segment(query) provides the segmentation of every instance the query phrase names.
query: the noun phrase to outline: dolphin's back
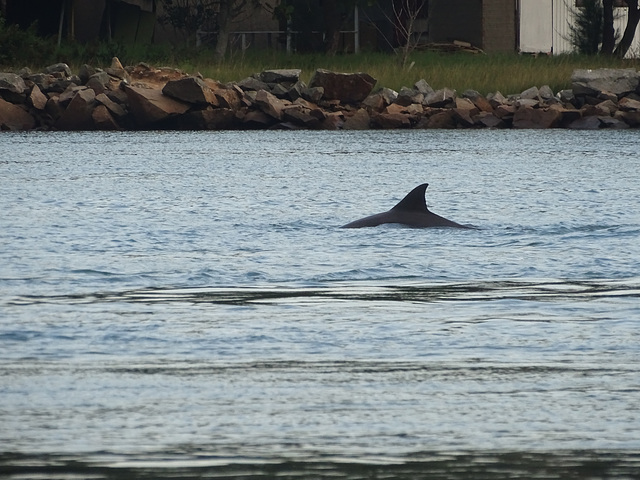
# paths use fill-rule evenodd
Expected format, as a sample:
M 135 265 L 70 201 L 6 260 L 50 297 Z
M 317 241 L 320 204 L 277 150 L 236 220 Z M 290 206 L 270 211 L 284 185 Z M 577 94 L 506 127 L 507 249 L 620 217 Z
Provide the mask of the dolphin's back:
M 382 224 L 391 223 L 400 224 L 416 228 L 440 227 L 469 228 L 440 216 L 428 210 L 425 199 L 425 195 L 428 184 L 426 183 L 416 187 L 404 197 L 401 201 L 388 211 L 365 217 L 347 224 L 341 228 L 353 228 L 374 227 Z

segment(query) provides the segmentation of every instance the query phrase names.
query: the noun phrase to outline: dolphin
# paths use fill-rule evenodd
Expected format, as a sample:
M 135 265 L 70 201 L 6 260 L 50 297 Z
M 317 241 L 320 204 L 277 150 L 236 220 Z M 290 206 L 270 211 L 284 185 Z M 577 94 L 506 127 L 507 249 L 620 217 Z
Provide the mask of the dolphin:
M 473 227 L 465 226 L 452 221 L 438 215 L 428 210 L 425 199 L 425 195 L 428 184 L 427 182 L 416 187 L 409 193 L 396 205 L 390 210 L 363 218 L 344 225 L 340 228 L 351 228 L 374 227 L 382 224 L 393 223 L 400 224 L 415 228 L 440 227 L 451 227 L 468 229 Z

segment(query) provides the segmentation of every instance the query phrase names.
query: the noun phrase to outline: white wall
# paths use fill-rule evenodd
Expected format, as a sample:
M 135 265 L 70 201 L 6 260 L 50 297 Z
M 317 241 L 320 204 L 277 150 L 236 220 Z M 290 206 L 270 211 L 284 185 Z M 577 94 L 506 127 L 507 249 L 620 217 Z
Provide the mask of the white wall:
M 570 35 L 569 23 L 574 20 L 574 0 L 519 0 L 519 14 L 520 38 L 519 51 L 525 53 L 551 53 L 556 54 L 572 52 L 573 48 L 569 39 Z M 626 26 L 627 8 L 615 8 L 614 13 L 614 26 L 620 38 Z M 640 57 L 640 32 L 637 32 L 627 57 Z

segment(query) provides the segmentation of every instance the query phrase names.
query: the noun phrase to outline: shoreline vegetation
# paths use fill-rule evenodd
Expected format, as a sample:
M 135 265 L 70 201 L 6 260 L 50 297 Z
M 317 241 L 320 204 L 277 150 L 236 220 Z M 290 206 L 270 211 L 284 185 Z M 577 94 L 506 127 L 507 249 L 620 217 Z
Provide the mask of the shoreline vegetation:
M 640 63 L 637 59 L 568 55 L 559 56 L 485 55 L 481 53 L 462 53 L 414 52 L 409 68 L 401 68 L 393 54 L 325 55 L 288 55 L 267 51 L 262 57 L 251 54 L 221 63 L 208 62 L 202 57 L 186 57 L 174 67 L 157 67 L 143 61 L 125 68 L 116 56 L 108 66 L 60 62 L 46 67 L 0 67 L 0 130 L 45 130 L 256 129 L 483 128 L 636 128 L 640 126 Z
M 274 69 L 301 69 L 300 79 L 308 83 L 316 68 L 339 72 L 366 72 L 378 80 L 377 88 L 385 87 L 395 90 L 412 85 L 420 79 L 426 79 L 434 89 L 449 88 L 457 91 L 474 90 L 484 95 L 498 90 L 506 95 L 518 93 L 534 85 L 548 85 L 554 92 L 570 88 L 570 76 L 575 69 L 628 68 L 640 69 L 640 58 L 622 59 L 610 56 L 567 54 L 554 56 L 545 54 L 535 55 L 470 53 L 465 52 L 445 53 L 434 51 L 414 51 L 406 68 L 401 67 L 399 57 L 391 53 L 366 53 L 329 56 L 322 54 L 291 54 L 275 51 L 249 51 L 244 54 L 232 53 L 228 59 L 222 62 L 215 62 L 211 51 L 206 49 L 186 52 L 159 47 L 146 49 L 130 49 L 100 44 L 65 50 L 58 55 L 46 56 L 50 59 L 47 63 L 41 58 L 28 56 L 22 61 L 16 59 L 0 61 L 0 71 L 16 73 L 26 66 L 33 71 L 42 71 L 48 64 L 67 63 L 73 71 L 78 71 L 84 63 L 103 69 L 109 67 L 113 57 L 118 57 L 124 65 L 135 65 L 141 62 L 159 67 L 171 67 L 190 74 L 214 79 L 222 83 L 235 82 L 259 72 Z

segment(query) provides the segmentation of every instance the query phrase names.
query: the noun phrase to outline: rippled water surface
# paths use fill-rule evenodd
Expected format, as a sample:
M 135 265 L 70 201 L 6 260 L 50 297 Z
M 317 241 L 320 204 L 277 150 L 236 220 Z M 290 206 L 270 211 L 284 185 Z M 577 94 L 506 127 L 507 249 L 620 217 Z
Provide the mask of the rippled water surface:
M 640 478 L 640 137 L 637 132 L 503 131 L 244 132 L 40 133 L 0 134 L 0 476 L 8 478 L 267 478 Z M 428 181 L 427 202 L 433 212 L 478 229 L 412 229 L 395 225 L 349 230 L 340 225 L 390 208 L 415 186 Z

